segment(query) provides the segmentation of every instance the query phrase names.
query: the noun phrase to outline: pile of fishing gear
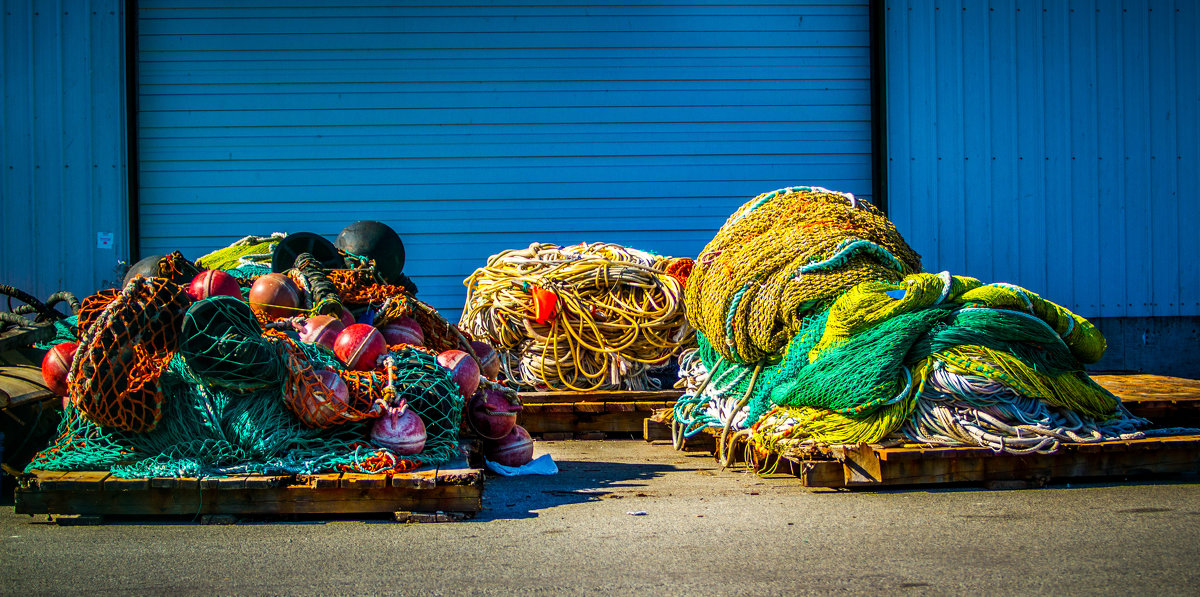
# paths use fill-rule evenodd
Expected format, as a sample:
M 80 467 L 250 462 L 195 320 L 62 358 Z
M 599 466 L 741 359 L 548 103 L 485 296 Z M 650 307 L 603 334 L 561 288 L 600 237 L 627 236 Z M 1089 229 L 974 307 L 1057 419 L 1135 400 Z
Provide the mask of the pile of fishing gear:
M 949 446 L 983 446 L 1005 453 L 1053 453 L 1063 443 L 1139 438 L 1148 422 L 1130 415 L 1118 398 L 1088 377 L 1083 366 L 1098 361 L 1105 351 L 1105 338 L 1085 319 L 1021 287 L 943 273 L 922 273 L 919 257 L 878 209 L 848 194 L 800 186 L 759 195 L 732 214 L 697 259 L 686 286 L 687 318 L 696 329 L 697 347 L 680 355 L 680 377 L 687 391 L 672 410 L 677 436 L 688 437 L 708 428 L 721 429 L 724 437 L 744 436 L 753 454 L 787 454 L 815 444 L 872 443 L 890 439 Z
M 403 273 L 403 244 L 383 223 L 365 221 L 346 227 L 336 244 L 311 233 L 246 238 L 191 263 L 178 252 L 146 258 L 133 266 L 121 285 L 84 298 L 76 316 L 62 320 L 42 364 L 48 387 L 64 393 L 64 414 L 57 439 L 30 462 L 28 470 L 106 470 L 118 477 L 190 477 L 241 474 L 310 474 L 328 472 L 402 472 L 459 458 L 464 409 L 475 394 L 488 394 L 510 408 L 503 418 L 515 422 L 516 393 L 482 376 L 475 348 L 455 326 L 414 296 L 416 288 Z M 515 439 L 517 452 L 533 451 L 527 434 Z
M 693 261 L 660 256 L 610 243 L 581 244 L 567 247 L 536 243 L 523 250 L 507 250 L 492 256 L 466 279 L 467 295 L 459 326 L 474 337 L 497 348 L 505 377 L 525 389 L 582 391 L 608 389 L 645 390 L 658 388 L 661 382 L 651 372 L 668 366 L 678 349 L 691 341 L 691 331 L 684 316 L 683 287 Z

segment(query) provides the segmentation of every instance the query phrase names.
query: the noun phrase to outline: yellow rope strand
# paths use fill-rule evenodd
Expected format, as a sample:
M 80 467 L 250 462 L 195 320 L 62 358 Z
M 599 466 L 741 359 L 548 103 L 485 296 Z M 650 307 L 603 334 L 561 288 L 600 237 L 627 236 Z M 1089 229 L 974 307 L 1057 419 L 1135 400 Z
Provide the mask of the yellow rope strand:
M 468 291 L 460 326 L 477 338 L 485 338 L 509 355 L 508 377 L 530 385 L 579 391 L 617 387 L 624 384 L 635 390 L 649 365 L 661 363 L 687 340 L 682 284 L 665 270 L 674 260 L 608 243 L 584 244 L 567 247 L 536 243 L 523 250 L 507 250 L 493 256 L 463 282 Z M 556 311 L 550 321 L 538 324 L 533 311 L 534 287 L 552 291 L 557 297 Z

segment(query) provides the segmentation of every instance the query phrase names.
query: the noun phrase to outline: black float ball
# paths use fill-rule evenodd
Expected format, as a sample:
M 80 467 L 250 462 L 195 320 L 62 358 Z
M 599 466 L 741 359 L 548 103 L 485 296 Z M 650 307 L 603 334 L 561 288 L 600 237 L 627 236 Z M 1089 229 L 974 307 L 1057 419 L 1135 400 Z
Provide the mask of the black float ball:
M 122 282 L 122 288 L 127 285 L 135 276 L 140 275 L 144 277 L 157 277 L 161 275 L 160 261 L 166 256 L 159 254 L 145 257 L 134 263 L 127 272 Z
M 381 222 L 365 220 L 353 223 L 342 230 L 333 244 L 338 248 L 351 254 L 369 257 L 374 260 L 377 272 L 386 283 L 395 284 L 400 280 L 405 261 L 405 249 L 399 235 L 389 226 Z

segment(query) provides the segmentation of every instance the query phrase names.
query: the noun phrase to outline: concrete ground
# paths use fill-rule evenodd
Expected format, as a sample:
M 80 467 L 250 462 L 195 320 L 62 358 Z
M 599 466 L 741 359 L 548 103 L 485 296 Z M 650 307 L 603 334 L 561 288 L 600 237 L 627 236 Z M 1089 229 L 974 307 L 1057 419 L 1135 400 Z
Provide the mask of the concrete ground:
M 878 491 L 805 490 L 794 477 L 761 478 L 741 470 L 718 471 L 711 457 L 674 452 L 669 445 L 617 440 L 538 442 L 538 454 L 549 452 L 562 470 L 554 477 L 487 478 L 483 512 L 468 522 L 406 525 L 380 521 L 251 522 L 228 526 L 149 522 L 65 528 L 13 513 L 12 504 L 0 507 L 0 594 L 23 596 L 63 594 L 205 595 L 376 594 L 463 595 L 657 594 L 683 595 L 914 594 L 918 595 L 1093 593 L 1104 594 L 1195 595 L 1200 585 L 1200 485 L 1194 477 L 1099 484 L 1061 484 L 1039 489 L 1007 490 L 955 487 Z

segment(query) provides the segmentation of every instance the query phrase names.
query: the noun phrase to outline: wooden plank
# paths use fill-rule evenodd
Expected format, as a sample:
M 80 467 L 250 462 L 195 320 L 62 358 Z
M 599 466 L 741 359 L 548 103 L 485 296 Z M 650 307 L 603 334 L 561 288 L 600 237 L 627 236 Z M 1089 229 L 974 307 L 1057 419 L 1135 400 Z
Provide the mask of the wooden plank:
M 153 477 L 149 479 L 149 485 L 151 488 L 162 489 L 174 489 L 177 485 L 177 479 L 174 477 Z
M 22 325 L 0 332 L 0 351 L 8 351 L 12 349 L 28 348 L 34 344 L 48 341 L 54 338 L 56 331 L 53 325 L 48 323 L 42 324 L 34 324 L 31 320 L 28 325 Z
M 261 489 L 285 487 L 291 484 L 295 479 L 295 475 L 248 475 L 245 481 L 247 489 Z
M 1137 475 L 1182 473 L 1200 471 L 1200 445 L 1192 438 L 1175 441 L 1148 438 L 1143 440 L 1116 441 L 1097 444 L 1071 444 L 1054 454 L 1017 455 L 984 453 L 969 449 L 950 449 L 954 457 L 940 457 L 943 450 L 924 450 L 930 457 L 881 457 L 896 455 L 896 448 L 869 451 L 878 457 L 879 470 L 874 469 L 869 454 L 860 447 L 842 447 L 839 458 L 842 469 L 842 480 L 835 483 L 828 478 L 828 470 L 818 481 L 815 473 L 805 485 L 827 487 L 912 485 L 1019 480 L 1041 481 L 1068 478 L 1104 478 Z
M 120 492 L 145 490 L 149 488 L 149 479 L 145 478 L 120 478 L 111 475 L 103 481 L 103 491 Z
M 566 391 L 520 392 L 519 397 L 523 405 L 530 405 L 544 403 L 601 402 L 616 402 L 661 401 L 673 404 L 682 395 L 682 391 L 672 389 L 668 390 L 644 391 L 621 391 L 617 390 L 607 391 L 574 392 Z
M 342 473 L 328 473 L 299 476 L 296 481 L 296 485 L 306 485 L 315 488 L 334 488 L 339 487 Z
M 439 468 L 437 472 L 437 481 L 438 485 L 461 485 L 482 486 L 484 479 L 483 471 L 479 469 L 468 467 L 465 461 L 458 464 L 452 463 L 448 466 Z
M 389 485 L 389 475 L 385 474 L 344 473 L 341 478 L 340 484 L 341 488 L 373 489 L 385 487 Z
M 8 408 L 31 402 L 59 398 L 45 386 L 41 373 L 40 367 L 28 365 L 9 365 L 0 367 L 0 408 Z
M 394 474 L 389 481 L 392 487 L 416 489 L 428 489 L 434 487 L 438 484 L 438 475 L 436 469 Z
M 352 487 L 317 489 L 307 487 L 293 488 L 178 490 L 155 488 L 125 492 L 67 491 L 39 491 L 20 487 L 15 495 L 15 512 L 23 514 L 124 515 L 130 516 L 232 514 L 347 514 L 390 513 L 398 511 L 436 512 L 479 512 L 482 508 L 482 487 L 477 484 L 452 484 L 417 490 L 399 487 L 362 488 Z
M 799 472 L 794 472 L 801 480 L 802 485 L 809 487 L 843 487 L 845 480 L 844 467 L 836 461 L 804 461 L 799 463 Z M 795 465 L 792 470 L 795 471 Z
M 952 447 L 940 446 L 905 445 L 900 447 L 886 448 L 879 450 L 879 459 L 886 461 L 943 458 L 981 457 L 992 456 L 996 454 L 989 448 L 974 446 L 956 446 Z
M 662 409 L 654 409 L 648 419 L 661 423 L 666 423 L 673 418 L 673 408 L 666 408 Z
M 202 489 L 213 489 L 225 491 L 241 490 L 246 488 L 246 480 L 249 475 L 240 474 L 236 474 L 225 477 L 209 477 L 202 479 L 200 484 Z
M 1112 375 L 1098 374 L 1091 376 L 1097 383 L 1119 397 L 1124 401 L 1173 399 L 1200 400 L 1200 380 L 1166 376 L 1143 374 L 1134 374 Z
M 634 402 L 607 402 L 605 405 L 605 412 L 620 413 L 635 412 L 639 410 Z M 648 411 L 643 415 L 643 417 L 648 416 Z
M 84 490 L 99 491 L 103 490 L 105 480 L 112 475 L 107 471 L 74 471 L 76 472 L 66 473 L 54 482 L 50 488 L 43 487 L 43 490 Z
M 583 413 L 601 413 L 606 412 L 606 403 L 600 402 L 580 402 L 573 405 L 573 411 Z
M 652 412 L 656 410 L 672 408 L 676 401 L 637 401 L 633 403 L 637 410 Z
M 648 418 L 643 421 L 643 439 L 648 442 L 659 441 L 673 441 L 672 428 L 668 425 Z
M 556 412 L 552 413 L 522 410 L 518 417 L 518 423 L 532 434 L 552 433 L 556 432 L 563 433 L 599 432 L 612 433 L 638 433 L 642 431 L 644 421 L 648 412 L 632 410 L 628 411 L 596 413 Z
M 836 459 L 843 464 L 844 481 L 846 486 L 851 486 L 863 484 L 879 484 L 882 480 L 882 461 L 878 452 L 870 446 L 864 443 L 850 445 L 834 446 L 832 451 Z
M 43 489 L 53 489 L 59 481 L 69 474 L 68 472 L 56 471 L 33 471 L 35 476 L 32 480 L 29 486 L 32 488 Z

